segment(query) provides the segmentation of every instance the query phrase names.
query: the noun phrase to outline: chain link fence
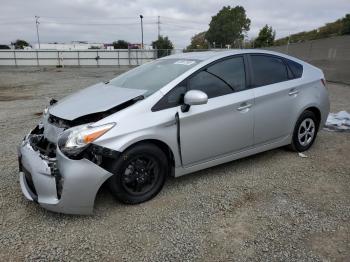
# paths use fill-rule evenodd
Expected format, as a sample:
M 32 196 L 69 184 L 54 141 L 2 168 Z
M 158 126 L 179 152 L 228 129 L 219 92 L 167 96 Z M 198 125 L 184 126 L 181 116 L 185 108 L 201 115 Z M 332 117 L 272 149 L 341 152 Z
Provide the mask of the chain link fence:
M 161 57 L 177 53 L 181 53 L 185 51 L 181 49 L 165 50 L 167 49 L 150 50 L 130 49 L 108 50 L 98 49 L 100 50 L 74 50 L 68 51 L 46 50 L 0 50 L 0 66 L 74 66 L 137 66 Z M 350 84 L 350 35 L 336 37 L 291 44 L 283 46 L 277 46 L 265 48 L 266 49 L 288 54 L 308 62 L 322 69 L 328 81 L 339 82 Z M 185 52 L 192 51 L 209 51 L 207 50 L 188 50 Z M 212 49 L 218 51 L 224 49 Z
M 98 49 L 100 50 L 66 50 L 62 51 L 54 50 L 0 50 L 0 66 L 55 66 L 59 67 L 70 66 L 133 66 L 140 65 L 158 58 L 158 57 L 172 54 L 176 52 L 176 50 L 152 50 L 130 49 L 108 50 Z

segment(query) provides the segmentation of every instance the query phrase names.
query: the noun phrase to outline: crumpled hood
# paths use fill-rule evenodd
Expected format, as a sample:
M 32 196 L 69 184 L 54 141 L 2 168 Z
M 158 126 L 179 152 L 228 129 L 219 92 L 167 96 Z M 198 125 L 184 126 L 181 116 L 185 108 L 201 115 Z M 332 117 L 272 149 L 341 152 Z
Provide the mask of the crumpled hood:
M 148 90 L 121 88 L 109 84 L 99 83 L 84 89 L 72 94 L 64 98 L 52 106 L 51 106 L 49 110 L 51 114 L 57 117 L 68 120 L 73 120 L 77 118 L 82 116 L 106 111 L 123 103 L 133 99 L 146 93 Z

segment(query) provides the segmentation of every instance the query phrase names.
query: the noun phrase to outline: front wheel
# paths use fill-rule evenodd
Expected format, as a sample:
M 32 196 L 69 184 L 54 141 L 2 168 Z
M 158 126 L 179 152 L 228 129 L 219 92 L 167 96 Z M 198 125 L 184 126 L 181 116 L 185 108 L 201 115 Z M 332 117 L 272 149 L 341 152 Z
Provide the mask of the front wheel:
M 314 113 L 310 111 L 304 111 L 299 118 L 294 129 L 292 140 L 290 147 L 293 151 L 302 152 L 307 150 L 311 147 L 314 142 L 317 135 L 318 127 L 319 123 Z
M 112 167 L 114 175 L 109 179 L 108 184 L 111 191 L 114 196 L 123 203 L 132 204 L 137 204 L 149 200 L 158 194 L 164 185 L 165 179 L 168 173 L 168 164 L 167 157 L 161 149 L 152 144 L 143 143 L 133 146 L 122 153 L 120 157 Z

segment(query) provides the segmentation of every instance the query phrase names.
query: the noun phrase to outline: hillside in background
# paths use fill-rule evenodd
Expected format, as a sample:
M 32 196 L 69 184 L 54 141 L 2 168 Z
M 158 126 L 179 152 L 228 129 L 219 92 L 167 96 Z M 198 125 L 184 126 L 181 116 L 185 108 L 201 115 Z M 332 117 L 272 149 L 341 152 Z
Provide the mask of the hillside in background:
M 274 45 L 284 45 L 288 43 L 288 38 L 290 37 L 289 41 L 290 43 L 294 43 L 312 40 L 331 37 L 333 36 L 337 36 L 341 35 L 350 34 L 350 14 L 346 14 L 343 18 L 339 19 L 334 22 L 328 23 L 320 28 L 309 31 L 302 32 L 294 34 L 291 35 L 286 37 L 275 40 Z

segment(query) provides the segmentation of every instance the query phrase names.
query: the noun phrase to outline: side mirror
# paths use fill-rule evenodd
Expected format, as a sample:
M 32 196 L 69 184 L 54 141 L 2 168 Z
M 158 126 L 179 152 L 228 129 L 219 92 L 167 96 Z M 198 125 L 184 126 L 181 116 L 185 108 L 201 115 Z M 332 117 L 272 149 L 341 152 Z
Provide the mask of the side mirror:
M 182 110 L 183 112 L 187 112 L 192 105 L 200 105 L 205 104 L 208 102 L 208 98 L 207 94 L 202 91 L 198 90 L 191 90 L 187 92 L 186 93 L 184 97 L 184 105 L 182 106 Z
M 208 95 L 202 91 L 198 90 L 191 90 L 187 92 L 186 93 L 184 97 L 184 103 L 181 108 L 182 112 L 188 112 L 189 109 L 190 111 L 190 107 L 196 105 L 203 105 L 207 103 L 208 103 Z
M 202 91 L 198 90 L 191 90 L 187 92 L 186 93 L 184 97 L 184 103 L 188 105 L 198 105 L 205 104 L 208 102 L 208 98 L 207 94 Z

